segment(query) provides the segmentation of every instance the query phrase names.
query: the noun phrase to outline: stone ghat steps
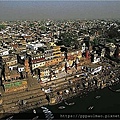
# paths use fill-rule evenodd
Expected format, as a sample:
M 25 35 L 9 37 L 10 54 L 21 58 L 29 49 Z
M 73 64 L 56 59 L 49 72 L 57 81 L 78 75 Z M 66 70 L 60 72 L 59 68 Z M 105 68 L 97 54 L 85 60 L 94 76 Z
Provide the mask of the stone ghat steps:
M 12 94 L 8 95 L 4 95 L 3 98 L 2 96 L 3 102 L 7 100 L 8 102 L 9 99 L 20 98 L 25 96 L 34 95 L 36 93 L 41 94 L 39 95 L 43 95 L 45 93 L 41 90 L 39 89 L 41 88 L 37 88 L 33 90 L 19 92 Z
M 8 105 L 4 105 L 3 107 L 4 111 L 4 113 L 18 113 L 18 111 L 22 111 L 24 109 L 22 108 L 29 109 L 31 108 L 29 107 L 37 106 L 35 107 L 40 106 L 41 106 L 45 103 L 46 104 L 48 104 L 48 102 L 45 98 L 43 99 L 42 100 L 38 105 L 39 100 L 40 102 L 39 98 L 34 98 L 36 99 L 33 99 L 27 103 L 27 104 L 23 106 L 19 106 L 14 103 Z
M 42 103 L 48 104 L 47 98 L 46 100 L 45 98 L 43 99 L 42 100 L 38 105 L 39 99 L 34 99 L 33 101 L 29 101 L 29 104 L 28 102 L 26 106 L 29 107 L 27 108 L 34 106 L 42 106 L 42 104 L 45 105 Z
M 40 90 L 36 90 L 34 91 L 30 92 L 32 91 L 26 92 L 26 94 L 22 93 L 21 96 L 19 93 L 15 95 L 12 95 L 8 97 L 6 96 L 7 97 L 3 97 L 3 105 L 7 104 L 5 105 L 10 104 L 15 102 L 16 103 L 20 100 L 27 100 L 28 101 L 37 97 L 39 97 L 39 99 L 45 97 L 46 97 L 44 93 Z
M 42 106 L 48 105 L 48 101 L 46 100 L 45 100 L 40 104 L 36 105 L 36 103 L 31 104 L 33 105 L 30 104 L 29 106 L 21 108 L 20 111 L 21 112 L 29 110 L 38 108 Z
M 2 113 L 3 109 L 2 105 L 1 107 L 0 105 L 0 115 Z
M 1 95 L 4 96 L 10 96 L 17 93 L 22 93 L 28 91 L 37 90 L 35 89 L 40 89 L 41 88 L 40 85 L 36 85 L 36 86 L 30 88 L 30 87 L 19 90 L 10 92 L 5 92 Z
M 15 107 L 16 105 L 16 103 L 11 103 L 9 104 L 5 105 L 7 104 L 3 104 L 3 109 Z
M 2 109 L 4 112 L 5 113 L 19 113 L 21 110 L 21 112 L 26 110 L 30 110 L 28 109 L 39 107 L 43 105 L 47 105 L 48 103 L 48 101 L 47 101 L 45 93 L 42 91 L 40 85 L 35 85 L 33 86 L 32 86 L 27 89 L 22 90 L 9 93 L 3 93 L 2 96 L 3 103 L 2 104 Z M 24 100 L 22 101 L 27 103 L 25 104 L 20 105 L 21 102 L 23 102 L 19 100 Z
M 36 87 L 40 87 L 40 84 L 39 84 L 37 79 L 32 77 L 30 74 L 27 79 L 27 84 L 28 88 L 32 89 L 33 87 L 34 89 L 34 85 Z
M 19 105 L 16 105 L 16 103 L 10 103 L 12 104 L 4 105 L 3 104 L 3 108 L 6 114 L 6 110 L 7 112 L 9 108 L 10 109 L 14 111 L 14 109 L 20 107 Z M 37 105 L 39 102 L 40 101 L 39 98 L 35 98 L 33 99 L 30 101 L 28 101 L 26 105 L 23 106 L 29 107 L 30 106 Z M 48 102 L 45 98 L 44 96 L 44 98 L 40 103 L 40 104 L 44 101 Z
M 36 99 L 32 99 L 32 101 L 31 101 L 26 105 L 20 107 L 15 105 L 16 106 L 10 107 L 11 105 L 10 106 L 6 106 L 6 108 L 4 108 L 4 112 L 7 113 L 18 113 L 23 111 L 28 110 L 35 108 L 40 107 L 44 105 L 48 105 L 48 101 L 46 99 L 42 100 L 43 101 L 39 104 L 35 104 L 39 102 L 39 100 L 37 97 Z
M 15 96 L 11 98 L 8 98 L 8 100 L 3 98 L 3 104 L 10 104 L 8 103 L 13 102 L 21 100 L 27 100 L 35 97 L 38 96 L 38 97 L 45 96 L 45 95 L 46 94 L 42 93 L 36 92 L 38 93 L 31 94 L 33 93 L 26 95 L 23 94 L 22 96 L 13 95 Z
M 40 98 L 41 97 L 36 97 L 33 99 L 29 99 L 27 102 L 28 104 L 33 102 L 36 101 L 41 101 Z M 47 96 L 43 96 L 44 100 L 46 97 Z
M 10 108 L 12 107 L 8 107 L 7 109 L 4 109 L 4 113 L 19 113 L 19 107 L 17 106 L 13 106 L 15 107 Z
M 6 96 L 10 96 L 17 93 L 22 93 L 26 91 L 28 89 L 26 88 L 27 89 L 17 90 L 19 91 L 8 92 L 4 92 L 2 95 L 2 97 Z
M 18 104 L 18 101 L 20 100 L 23 100 L 28 102 L 30 100 L 28 99 L 33 99 L 37 97 L 40 99 L 47 97 L 44 95 L 39 95 L 39 97 L 37 92 L 36 94 L 33 95 L 35 96 L 30 97 L 32 96 L 27 96 L 19 98 L 19 100 L 18 100 L 18 98 L 13 99 L 8 101 L 6 101 L 2 104 L 4 105 L 2 106 L 12 104 L 13 103 Z
M 38 97 L 27 100 L 29 101 L 25 104 L 27 105 L 24 105 L 20 106 L 15 104 L 17 103 L 12 103 L 7 105 L 3 105 L 4 114 L 5 113 L 19 113 L 19 112 L 24 110 L 28 110 L 32 108 L 40 107 L 41 106 L 49 104 L 48 103 L 47 99 L 46 98 L 45 100 L 46 96 L 41 97 L 43 98 Z

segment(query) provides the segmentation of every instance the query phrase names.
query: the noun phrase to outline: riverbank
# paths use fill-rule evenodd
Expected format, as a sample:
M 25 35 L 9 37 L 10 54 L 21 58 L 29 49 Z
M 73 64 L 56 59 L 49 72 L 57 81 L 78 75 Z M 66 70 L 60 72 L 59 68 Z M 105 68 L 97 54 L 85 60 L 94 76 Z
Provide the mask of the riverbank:
M 74 99 L 75 96 L 80 96 L 94 92 L 98 91 L 101 89 L 106 89 L 104 88 L 114 84 L 118 84 L 120 81 L 117 77 L 118 77 L 119 74 L 117 74 L 118 70 L 114 69 L 111 70 L 116 70 L 116 72 L 114 76 L 110 76 L 109 72 L 110 74 L 111 68 L 106 74 L 105 72 L 106 76 L 103 74 L 106 70 L 105 69 L 102 73 L 97 75 L 98 76 L 94 76 L 90 74 L 90 79 L 87 79 L 85 76 L 84 79 L 80 77 L 76 77 L 76 76 L 82 74 L 80 73 L 84 73 L 84 71 L 79 71 L 74 73 L 74 76 L 73 74 L 67 75 L 67 78 L 64 78 L 58 79 L 55 81 L 50 81 L 46 84 L 48 85 L 41 86 L 36 80 L 36 84 L 33 86 L 31 81 L 29 80 L 31 84 L 30 85 L 29 89 L 22 92 L 17 92 L 16 94 L 12 95 L 9 96 L 9 100 L 7 94 L 4 98 L 3 96 L 3 104 L 4 110 L 7 110 L 3 113 L 7 113 L 11 112 L 17 113 L 25 111 L 29 109 L 36 109 L 49 104 L 50 107 L 52 105 L 57 106 L 59 104 L 63 103 L 63 99 L 64 100 L 72 98 Z M 105 77 L 101 78 L 101 74 L 104 76 Z M 55 104 L 57 104 L 57 105 L 53 105 Z M 14 108 L 16 109 L 12 110 Z M 42 95 L 42 100 L 41 98 Z M 12 107 L 12 109 L 11 108 L 9 107 Z M 20 111 L 15 111 L 18 110 Z M 32 85 L 32 87 L 30 86 Z M 91 104 L 90 106 L 92 106 Z
M 97 114 L 99 113 L 101 115 L 112 113 L 115 114 L 119 113 L 120 109 L 120 104 L 119 102 L 120 94 L 113 92 L 108 89 L 108 87 L 105 88 L 100 90 L 99 88 L 97 91 L 92 91 L 86 94 L 84 94 L 81 96 L 75 96 L 72 98 L 67 99 L 67 102 L 74 102 L 74 105 L 69 106 L 68 104 L 67 106 L 63 100 L 61 103 L 54 105 L 48 105 L 44 107 L 46 107 L 51 111 L 56 119 L 60 118 L 60 115 L 67 114 L 80 114 L 78 113 L 85 114 Z M 40 117 L 37 119 L 44 119 L 45 115 L 44 116 L 43 112 L 41 108 L 36 108 L 36 114 L 33 113 L 33 110 L 28 110 L 28 111 L 17 114 L 14 115 L 13 119 L 31 119 L 36 116 L 38 115 Z M 91 110 L 88 110 L 88 109 L 90 106 L 94 106 L 95 107 Z M 65 109 L 59 109 L 60 106 L 65 106 Z M 120 84 L 118 84 L 112 87 L 117 88 Z M 98 99 L 96 99 L 96 96 L 99 96 L 97 95 L 102 96 Z M 28 115 L 29 116 L 24 116 L 24 115 Z M 72 112 L 71 110 L 72 108 Z

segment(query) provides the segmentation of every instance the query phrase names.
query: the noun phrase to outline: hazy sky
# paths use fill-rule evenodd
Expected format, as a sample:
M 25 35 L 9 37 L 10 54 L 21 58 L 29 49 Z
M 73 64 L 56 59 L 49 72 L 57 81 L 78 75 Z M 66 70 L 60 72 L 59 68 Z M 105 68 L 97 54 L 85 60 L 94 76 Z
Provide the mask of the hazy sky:
M 78 1 L 68 0 L 70 1 L 61 0 L 63 1 L 58 0 L 54 1 L 48 0 L 40 1 L 42 0 L 36 1 L 37 0 L 31 1 L 18 1 L 20 0 L 13 1 L 11 2 L 10 0 L 8 1 L 0 0 L 0 20 L 9 20 L 26 19 L 30 20 L 52 19 L 90 19 L 94 19 L 101 18 L 99 19 L 107 18 L 111 18 L 115 19 L 116 18 L 120 18 L 120 1 L 107 1 L 103 0 L 99 1 L 100 0 L 94 1 L 90 0 L 88 1 L 76 0 Z

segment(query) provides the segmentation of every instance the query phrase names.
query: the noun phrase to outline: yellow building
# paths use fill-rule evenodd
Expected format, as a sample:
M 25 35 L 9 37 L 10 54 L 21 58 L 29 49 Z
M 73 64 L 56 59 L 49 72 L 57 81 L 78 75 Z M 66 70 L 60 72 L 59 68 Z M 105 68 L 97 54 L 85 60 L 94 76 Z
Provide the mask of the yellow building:
M 49 42 L 50 44 L 50 46 L 55 46 L 57 45 L 53 42 Z
M 46 65 L 46 61 L 43 61 L 38 63 L 32 64 L 32 70 L 36 69 L 37 68 L 41 68 L 45 66 Z
M 53 50 L 53 55 L 54 57 L 58 57 L 63 56 L 61 54 L 63 53 L 61 52 L 60 48 L 61 50 L 60 46 L 54 46 L 52 50 Z
M 50 60 L 46 61 L 45 66 L 47 67 L 58 64 L 58 63 L 63 61 L 63 58 L 59 57 L 55 57 L 57 58 L 54 58 Z
M 10 56 L 6 56 L 2 58 L 4 63 L 8 66 L 11 66 L 17 64 L 17 55 L 8 55 Z

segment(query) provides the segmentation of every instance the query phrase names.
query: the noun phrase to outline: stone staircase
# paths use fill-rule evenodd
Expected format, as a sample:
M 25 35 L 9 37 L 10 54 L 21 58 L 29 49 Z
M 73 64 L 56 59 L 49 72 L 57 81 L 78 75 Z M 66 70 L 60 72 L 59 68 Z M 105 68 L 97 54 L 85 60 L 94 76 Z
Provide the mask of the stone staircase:
M 27 80 L 28 88 L 26 89 L 21 90 L 8 93 L 5 93 L 5 91 L 2 95 L 2 106 L 1 104 L 0 109 L 1 113 L 3 113 L 4 113 L 3 115 L 11 113 L 17 113 L 27 110 L 31 109 L 45 105 L 49 104 L 48 103 L 48 101 L 47 101 L 45 93 L 42 91 L 40 86 L 37 80 L 33 78 L 30 75 Z M 2 114 L 1 115 L 0 113 L 0 118 L 4 117 L 2 115 Z

